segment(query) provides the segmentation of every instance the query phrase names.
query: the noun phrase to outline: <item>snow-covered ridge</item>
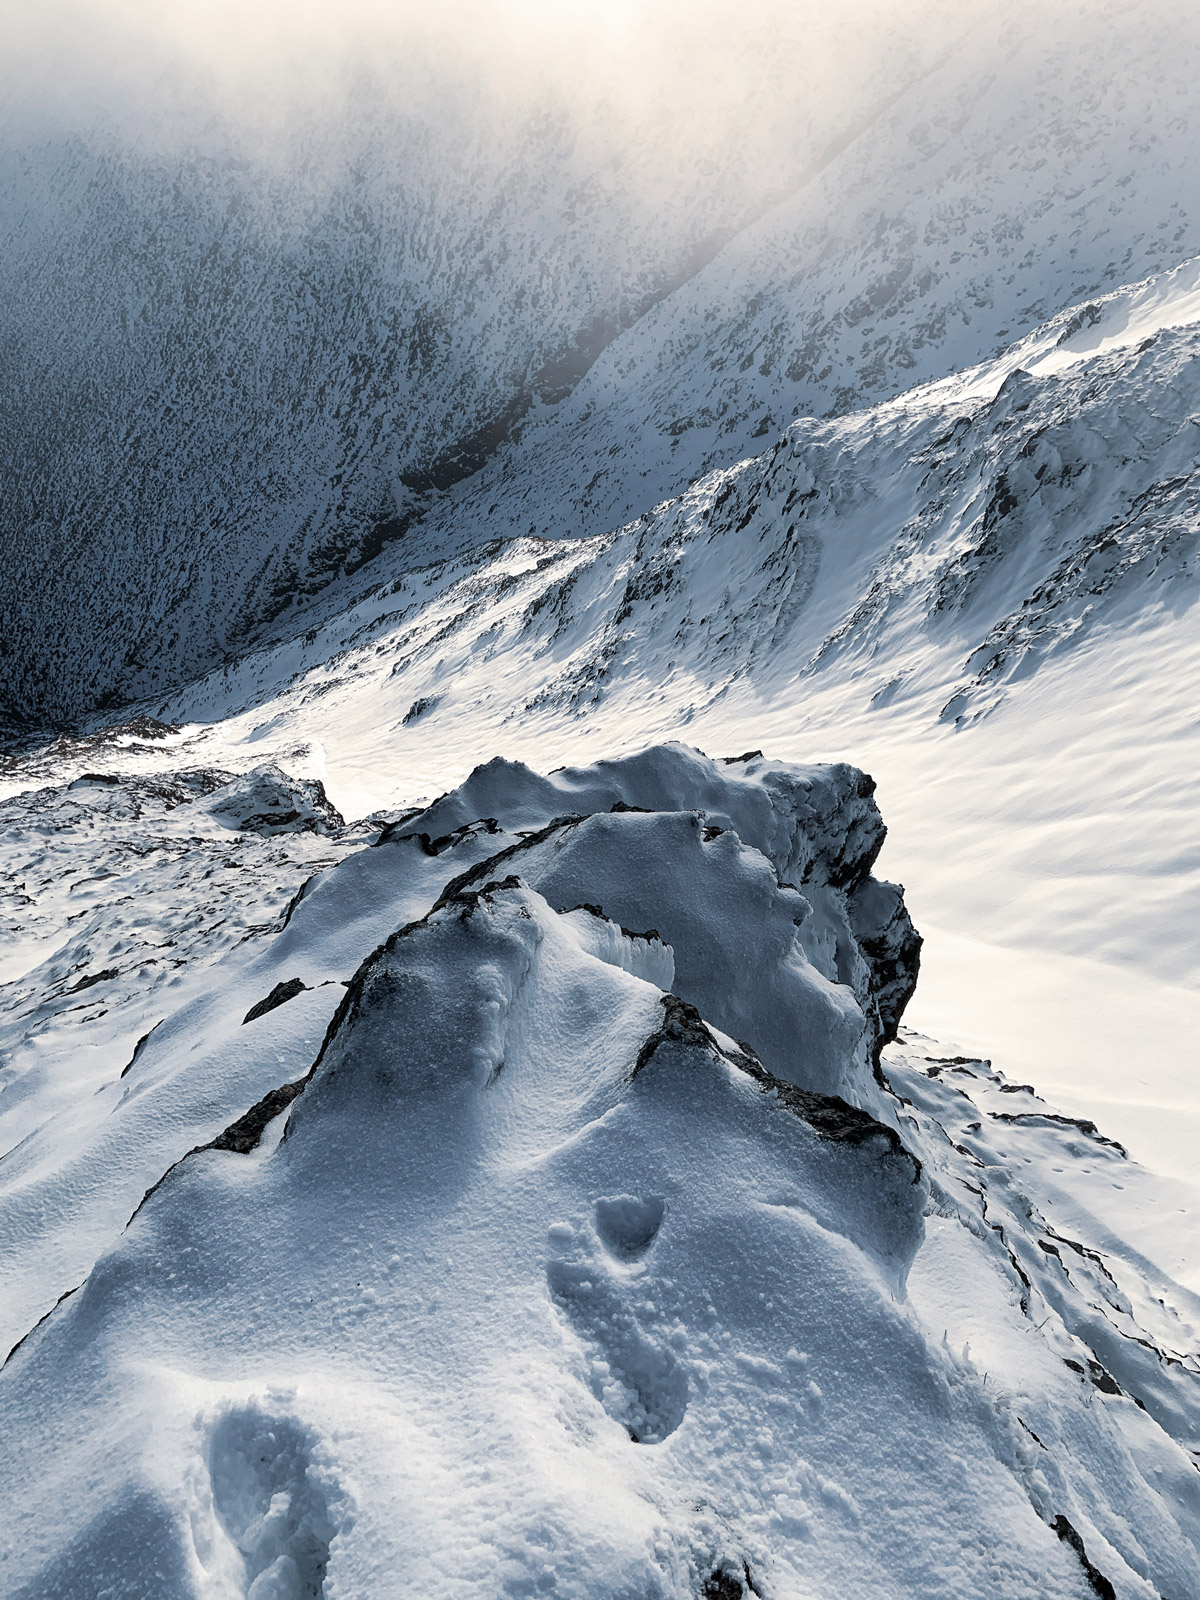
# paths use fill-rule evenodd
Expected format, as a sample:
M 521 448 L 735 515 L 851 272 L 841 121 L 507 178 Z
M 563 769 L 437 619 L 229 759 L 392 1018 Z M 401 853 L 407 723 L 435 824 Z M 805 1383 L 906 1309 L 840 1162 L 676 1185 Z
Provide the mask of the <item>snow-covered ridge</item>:
M 1195 262 L 1172 273 L 1066 311 L 994 360 L 844 419 L 799 419 L 758 454 L 700 480 L 631 523 L 582 541 L 492 540 L 448 561 L 403 574 L 277 646 L 253 653 L 154 707 L 173 721 L 220 719 L 234 740 L 315 736 L 332 751 L 347 738 L 342 684 L 403 735 L 406 744 L 444 743 L 459 703 L 495 724 L 568 715 L 616 701 L 666 704 L 690 717 L 749 685 L 767 696 L 784 684 L 836 685 L 862 705 L 913 701 L 962 725 L 984 713 L 1047 660 L 1078 648 L 1097 628 L 1191 605 L 1195 597 L 1195 417 L 1200 408 Z M 541 466 L 542 477 L 570 476 L 566 459 Z
M 492 761 L 431 807 L 380 824 L 339 828 L 322 794 L 269 768 L 235 779 L 208 772 L 170 784 L 93 778 L 5 803 L 6 877 L 39 914 L 11 905 L 21 960 L 3 989 L 8 1040 L 2 1108 L 9 1217 L 22 1219 L 7 1262 L 6 1330 L 14 1339 L 85 1272 L 96 1251 L 171 1161 L 277 1087 L 282 1064 L 311 1066 L 320 1029 L 358 965 L 380 941 L 425 912 L 448 886 L 519 874 L 555 906 L 600 956 L 665 985 L 757 1051 L 776 1075 L 795 1078 L 788 1051 L 797 1032 L 811 1038 L 801 1083 L 871 1104 L 873 1063 L 891 1038 L 915 981 L 919 944 L 897 890 L 869 876 L 885 834 L 867 779 L 847 767 L 797 769 L 756 757 L 721 766 L 675 746 L 543 779 L 519 763 Z M 757 954 L 771 1000 L 769 1032 L 757 1038 L 747 983 Z M 677 882 L 680 862 L 724 912 L 722 927 Z M 617 929 L 656 930 L 650 943 L 591 929 L 587 909 L 600 906 Z M 270 1011 L 267 1052 L 256 1051 L 242 1027 Z
M 845 419 L 797 421 L 763 451 L 623 527 L 584 541 L 500 540 L 393 581 L 289 641 L 253 654 L 153 708 L 159 716 L 188 726 L 197 751 L 211 748 L 200 724 L 214 723 L 213 761 L 258 760 L 261 747 L 286 748 L 350 794 L 354 810 L 402 798 L 367 772 L 389 770 L 381 754 L 396 738 L 417 773 L 458 778 L 445 756 L 486 736 L 518 752 L 563 751 L 596 725 L 636 737 L 700 720 L 753 729 L 788 713 L 807 721 L 869 716 L 878 726 L 899 715 L 964 730 L 1023 693 L 1034 675 L 1163 622 L 1177 629 L 1170 670 L 1185 681 L 1193 666 L 1185 619 L 1197 599 L 1195 417 L 1200 411 L 1197 327 L 1185 319 L 1194 269 L 1099 302 L 1107 326 L 1126 326 L 1138 305 L 1165 305 L 1160 331 L 1063 356 L 1089 318 L 1071 311 L 991 363 Z M 69 747 L 13 768 L 12 784 L 80 761 Z
M 272 757 L 291 771 L 322 779 L 346 815 L 405 805 L 462 780 L 481 750 L 496 749 L 543 767 L 686 732 L 711 747 L 859 757 L 888 785 L 908 880 L 925 899 L 923 916 L 960 936 L 1126 963 L 1148 979 L 1173 980 L 1198 970 L 1194 706 L 1200 660 L 1195 644 L 1197 329 L 1187 316 L 1192 268 L 1067 312 L 993 362 L 847 418 L 797 421 L 758 455 L 703 480 L 633 523 L 586 540 L 499 539 L 353 596 L 329 597 L 309 626 L 146 708 L 170 726 L 115 726 L 28 752 L 0 774 L 7 793 L 93 771 L 147 774 L 186 765 L 238 770 Z M 1114 331 L 1153 304 L 1162 330 L 1038 367 L 1095 326 L 1081 312 L 1097 304 Z M 571 478 L 569 459 L 541 463 L 545 480 Z
M 914 1036 L 873 1064 L 912 990 L 917 943 L 897 892 L 870 877 L 883 826 L 861 773 L 742 756 L 723 763 L 671 746 L 543 777 L 512 761 L 491 761 L 435 804 L 390 818 L 294 896 L 278 926 L 233 946 L 137 1049 L 120 1076 L 74 1104 L 70 1177 L 61 1115 L 0 1161 L 5 1216 L 22 1218 L 2 1257 L 46 1310 L 61 1291 L 52 1266 L 69 1243 L 87 1279 L 21 1341 L 0 1374 L 6 1592 L 25 1600 L 71 1594 L 79 1576 L 138 1596 L 358 1600 L 394 1595 L 397 1572 L 429 1596 L 636 1594 L 674 1600 L 869 1592 L 887 1597 L 1178 1595 L 1196 1587 L 1198 1379 L 1191 1354 L 1200 1305 L 1104 1230 L 1078 1165 L 1137 1189 L 1145 1179 L 1119 1148 L 975 1062 L 939 1060 Z M 37 1194 L 73 1195 L 74 1217 L 36 1210 Z M 96 985 L 126 1021 L 139 1000 Z M 229 809 L 218 786 L 202 802 L 211 818 Z M 131 1222 L 105 1220 L 123 1195 Z M 263 836 L 234 832 L 252 857 Z

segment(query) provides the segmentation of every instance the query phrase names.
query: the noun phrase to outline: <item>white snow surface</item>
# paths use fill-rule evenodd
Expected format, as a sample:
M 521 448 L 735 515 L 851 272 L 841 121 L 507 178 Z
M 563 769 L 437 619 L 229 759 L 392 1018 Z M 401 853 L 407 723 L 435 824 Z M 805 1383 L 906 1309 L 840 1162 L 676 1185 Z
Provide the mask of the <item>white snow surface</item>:
M 18 561 L 2 647 L 47 705 L 94 705 L 115 673 L 139 701 L 0 759 L 0 1356 L 0 1595 L 18 1600 L 359 1600 L 401 1594 L 707 1600 L 1005 1595 L 1168 1600 L 1200 1595 L 1200 1260 L 1196 1248 L 1200 1008 L 1199 599 L 1200 238 L 1194 226 L 1196 19 L 1163 5 L 1022 2 L 863 82 L 856 113 L 798 188 L 765 171 L 761 151 L 799 149 L 812 130 L 764 128 L 715 201 L 698 169 L 655 218 L 629 216 L 617 166 L 569 228 L 546 231 L 542 191 L 586 190 L 593 148 L 513 166 L 458 128 L 405 196 L 384 180 L 314 216 L 276 175 L 184 165 L 183 212 L 155 237 L 177 266 L 236 189 L 222 273 L 255 277 L 240 309 L 256 329 L 307 251 L 329 268 L 282 346 L 265 333 L 208 435 L 176 409 L 194 341 L 220 358 L 202 295 L 149 383 L 99 278 L 74 306 L 101 369 L 129 377 L 147 405 L 128 480 L 106 469 L 102 429 L 34 484 L 39 578 Z M 164 203 L 166 167 L 89 145 L 11 168 L 10 201 L 53 169 L 70 241 L 9 338 L 37 348 L 79 247 Z M 519 246 L 480 290 L 477 254 L 498 163 L 506 234 Z M 421 217 L 446 193 L 452 273 L 425 257 Z M 104 482 L 112 548 L 67 537 Z M 48 236 L 17 206 L 16 279 Z M 379 326 L 403 304 L 407 343 L 372 367 Z M 41 411 L 11 406 L 7 426 L 42 450 Z M 391 126 L 385 107 L 351 132 L 369 154 Z M 333 278 L 360 309 L 332 336 Z M 70 328 L 51 342 L 72 385 L 79 351 Z M 204 483 L 204 535 L 174 512 Z
M 162 795 L 135 781 L 23 797 L 29 833 L 56 817 L 111 855 L 134 806 L 170 808 L 153 825 L 210 857 L 223 827 L 261 884 L 308 850 L 318 871 L 278 923 L 218 948 L 200 928 L 175 933 L 176 977 L 152 996 L 164 1017 L 122 1073 L 72 1101 L 0 1162 L 8 1309 L 25 1296 L 26 1332 L 1 1373 L 4 1594 L 247 1597 L 606 1595 L 1155 1596 L 1197 1592 L 1200 1488 L 1195 1467 L 1200 1301 L 1174 1278 L 1155 1219 L 1168 1194 L 1114 1142 L 991 1069 L 906 1032 L 871 1071 L 889 983 L 912 952 L 898 899 L 869 875 L 883 829 L 868 786 L 851 767 L 796 767 L 752 756 L 721 763 L 676 744 L 544 777 L 510 760 L 490 762 L 429 808 L 343 831 L 311 788 L 307 814 L 259 777 Z M 143 907 L 175 889 L 175 863 L 126 857 L 123 886 Z M 118 1038 L 147 997 L 127 976 L 96 984 Z M 219 819 L 248 789 L 265 808 L 232 835 Z M 1148 1243 L 1121 1226 L 1140 1215 Z

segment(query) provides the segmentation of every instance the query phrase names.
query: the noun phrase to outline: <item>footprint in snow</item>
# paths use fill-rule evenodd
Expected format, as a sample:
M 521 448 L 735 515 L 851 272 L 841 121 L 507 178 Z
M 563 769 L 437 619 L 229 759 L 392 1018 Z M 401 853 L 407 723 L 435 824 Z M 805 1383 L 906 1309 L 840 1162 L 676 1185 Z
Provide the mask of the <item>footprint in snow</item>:
M 550 1244 L 559 1252 L 548 1260 L 547 1275 L 551 1296 L 589 1353 L 589 1384 L 604 1410 L 639 1444 L 659 1444 L 680 1426 L 688 1405 L 688 1376 L 671 1348 L 644 1325 L 643 1316 L 634 1308 L 626 1281 L 605 1256 L 625 1264 L 639 1261 L 648 1251 L 661 1226 L 666 1208 L 660 1196 L 646 1199 L 623 1195 L 599 1200 L 594 1209 L 595 1229 L 559 1223 L 550 1228 Z M 637 1278 L 639 1304 L 645 1305 L 646 1280 Z M 605 1249 L 596 1248 L 596 1235 Z
M 245 1562 L 245 1600 L 322 1600 L 331 1539 L 336 1531 L 330 1512 L 327 1490 L 314 1469 L 315 1438 L 296 1420 L 269 1416 L 254 1407 L 226 1412 L 213 1428 L 210 1445 L 210 1465 L 213 1499 L 217 1514 Z
M 594 1205 L 595 1226 L 600 1239 L 611 1254 L 623 1261 L 638 1260 L 646 1254 L 661 1228 L 666 1208 L 663 1197 L 653 1196 L 643 1199 L 630 1195 L 599 1198 Z

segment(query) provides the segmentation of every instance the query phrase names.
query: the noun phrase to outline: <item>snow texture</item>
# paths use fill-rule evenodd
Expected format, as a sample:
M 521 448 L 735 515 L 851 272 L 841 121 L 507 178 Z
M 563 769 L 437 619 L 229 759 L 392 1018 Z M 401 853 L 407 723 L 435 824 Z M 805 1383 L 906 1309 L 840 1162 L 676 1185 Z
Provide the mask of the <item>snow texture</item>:
M 542 777 L 514 761 L 491 761 L 426 809 L 349 838 L 277 927 L 228 948 L 191 1001 L 185 989 L 85 1126 L 76 1101 L 1 1167 L 8 1202 L 73 1143 L 75 1219 L 26 1213 L 40 1240 L 5 1239 L 32 1315 L 2 1373 L 5 1591 L 26 1600 L 79 1593 L 80 1575 L 128 1596 L 371 1597 L 405 1586 L 430 1595 L 1000 1595 L 1186 1595 L 1200 1583 L 1200 1496 L 1191 1459 L 1200 1402 L 1194 1343 L 1200 1303 L 1105 1229 L 1091 1189 L 1155 1184 L 1117 1146 L 976 1061 L 937 1059 L 910 1033 L 872 1071 L 872 1040 L 895 1027 L 915 976 L 915 935 L 890 897 L 895 946 L 856 935 L 857 908 L 889 893 L 869 875 L 883 832 L 868 783 L 849 767 L 796 768 L 754 757 L 718 763 L 677 745 Z M 308 987 L 243 1023 L 249 1003 L 299 975 Z M 248 864 L 281 840 L 243 833 Z M 877 1009 L 882 969 L 892 975 L 890 1023 Z
M 315 123 L 283 161 L 244 160 L 229 129 L 168 153 L 104 127 L 32 137 L 9 117 L 0 177 L 5 485 L 0 610 L 0 1356 L 0 1593 L 8 1600 L 343 1600 L 560 1595 L 580 1600 L 1043 1597 L 1180 1600 L 1200 1594 L 1200 1269 L 1196 1258 L 1200 913 L 1197 418 L 1200 414 L 1196 16 L 1164 2 L 940 7 L 917 49 L 881 43 L 841 107 L 763 118 L 736 149 L 669 138 L 670 100 L 647 100 L 628 139 L 550 115 L 510 121 L 459 94 L 436 117 L 365 96 L 335 142 Z M 729 49 L 763 61 L 762 105 L 792 59 L 747 28 Z

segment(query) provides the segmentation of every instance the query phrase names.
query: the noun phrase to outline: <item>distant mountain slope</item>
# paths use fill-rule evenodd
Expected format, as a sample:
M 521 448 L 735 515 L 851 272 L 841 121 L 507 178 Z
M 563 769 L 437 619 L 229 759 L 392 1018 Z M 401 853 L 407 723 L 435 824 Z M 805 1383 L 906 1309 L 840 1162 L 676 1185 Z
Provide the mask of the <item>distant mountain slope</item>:
M 277 751 L 327 781 L 345 811 L 399 803 L 459 777 L 482 743 L 546 760 L 564 759 L 600 739 L 625 743 L 675 731 L 727 743 L 867 753 L 878 777 L 896 773 L 896 812 L 921 839 L 920 881 L 959 922 L 1022 942 L 1127 960 L 1173 979 L 1199 971 L 1195 812 L 1190 802 L 1200 670 L 1195 620 L 1200 591 L 1196 417 L 1200 415 L 1200 268 L 1195 264 L 1063 314 L 992 362 L 848 418 L 798 421 L 759 455 L 709 476 L 631 524 L 582 541 L 503 540 L 387 582 L 356 603 L 152 706 L 163 720 L 188 725 L 189 760 L 238 766 Z M 98 755 L 66 745 L 16 765 L 8 784 L 75 770 Z M 1075 820 L 1060 842 L 1004 808 L 1021 793 Z M 979 839 L 969 864 L 945 858 L 937 817 L 962 840 Z M 997 880 L 988 853 L 1005 852 L 1017 876 Z M 920 771 L 939 774 L 937 806 Z M 1097 892 L 1099 870 L 1122 892 Z M 146 746 L 128 765 L 155 759 Z M 1048 896 L 1048 874 L 1065 880 Z
M 1194 88 L 1200 69 L 1200 16 L 1173 6 L 1072 2 L 1051 7 L 1023 3 L 980 13 L 968 39 L 869 126 L 808 184 L 738 236 L 720 255 L 610 347 L 560 408 L 538 420 L 472 484 L 433 513 L 439 537 L 519 531 L 554 537 L 615 527 L 704 474 L 752 452 L 794 417 L 844 414 L 991 357 L 1064 307 L 1172 266 L 1200 251 L 1200 110 Z
M 283 117 L 270 138 L 214 111 L 182 80 L 178 120 L 142 127 L 113 110 L 66 129 L 9 111 L 0 126 L 0 541 L 0 630 L 9 645 L 2 697 L 11 715 L 63 717 L 196 672 L 237 652 L 260 625 L 398 538 L 433 495 L 476 471 L 532 409 L 561 400 L 608 342 L 797 182 L 926 66 L 937 41 L 897 37 L 885 60 L 849 42 L 863 70 L 845 100 L 784 90 L 798 32 L 818 66 L 835 47 L 802 26 L 801 9 L 765 65 L 754 26 L 730 46 L 731 97 L 752 61 L 763 112 L 726 139 L 730 107 L 717 105 L 710 125 L 673 82 L 656 94 L 590 81 L 509 86 L 503 71 L 418 58 L 366 62 L 344 96 Z M 647 73 L 687 61 L 686 44 Z
M 1195 103 L 1200 25 L 1192 11 L 1075 0 L 1055 9 L 1025 3 L 962 19 L 948 6 L 919 39 L 863 52 L 863 75 L 833 111 L 803 83 L 797 39 L 749 31 L 730 40 L 732 73 L 761 54 L 760 117 L 673 132 L 673 102 L 645 97 L 628 128 L 593 119 L 578 139 L 569 118 L 505 115 L 451 101 L 437 127 L 360 96 L 344 129 L 306 129 L 283 162 L 246 157 L 232 134 L 176 155 L 97 134 L 10 147 L 4 169 L 0 289 L 9 308 L 0 345 L 1 532 L 8 555 L 0 579 L 7 713 L 62 717 L 167 686 L 242 651 L 269 620 L 399 538 L 407 567 L 495 535 L 601 533 L 768 439 L 796 414 L 840 412 L 977 361 L 1064 304 L 1199 251 Z

